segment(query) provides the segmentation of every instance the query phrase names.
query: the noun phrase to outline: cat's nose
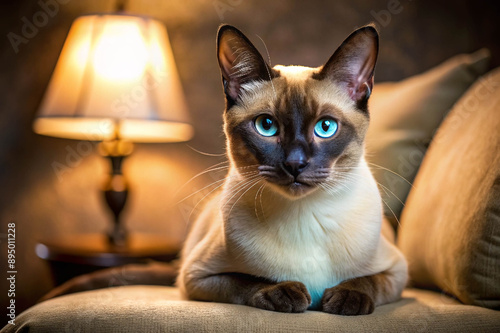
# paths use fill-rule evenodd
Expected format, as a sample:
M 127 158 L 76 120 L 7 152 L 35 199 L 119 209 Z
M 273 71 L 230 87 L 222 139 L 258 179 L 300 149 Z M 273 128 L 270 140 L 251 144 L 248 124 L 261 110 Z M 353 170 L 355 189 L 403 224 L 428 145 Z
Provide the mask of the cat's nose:
M 303 170 L 308 164 L 308 161 L 303 150 L 299 149 L 296 149 L 291 151 L 286 160 L 284 163 L 285 168 L 292 176 L 297 177 Z

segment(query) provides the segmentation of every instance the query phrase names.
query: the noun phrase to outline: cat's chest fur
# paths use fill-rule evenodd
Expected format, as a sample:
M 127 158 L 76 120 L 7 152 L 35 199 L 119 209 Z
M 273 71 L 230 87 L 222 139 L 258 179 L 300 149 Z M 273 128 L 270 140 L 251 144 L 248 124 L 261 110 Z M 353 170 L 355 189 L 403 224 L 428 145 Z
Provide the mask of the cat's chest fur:
M 251 194 L 234 207 L 225 224 L 226 240 L 232 259 L 232 264 L 240 271 L 278 281 L 299 281 L 305 284 L 309 291 L 313 300 L 312 308 L 317 306 L 325 289 L 336 285 L 342 281 L 360 274 L 364 267 L 369 265 L 369 260 L 375 251 L 380 231 L 380 209 L 378 192 L 370 174 L 361 173 L 360 177 L 368 176 L 368 179 L 361 178 L 351 184 L 349 191 L 335 195 L 319 190 L 303 200 L 288 200 L 264 193 L 264 200 L 256 199 Z

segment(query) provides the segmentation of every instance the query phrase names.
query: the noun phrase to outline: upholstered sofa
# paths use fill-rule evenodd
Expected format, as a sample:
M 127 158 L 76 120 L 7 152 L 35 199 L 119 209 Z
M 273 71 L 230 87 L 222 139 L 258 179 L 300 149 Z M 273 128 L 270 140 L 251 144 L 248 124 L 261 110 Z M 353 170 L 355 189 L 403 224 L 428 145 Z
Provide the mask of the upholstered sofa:
M 370 104 L 372 121 L 367 144 L 368 155 L 387 205 L 386 213 L 397 226 L 397 243 L 408 259 L 411 285 L 404 291 L 400 301 L 376 308 L 375 313 L 365 316 L 345 317 L 313 311 L 299 314 L 276 313 L 246 306 L 183 300 L 175 286 L 122 286 L 76 293 L 47 300 L 28 309 L 16 318 L 15 325 L 6 325 L 1 332 L 235 332 L 243 331 L 276 332 L 500 332 L 500 69 L 487 73 L 488 51 L 482 50 L 470 55 L 460 55 L 425 73 L 397 83 L 376 84 Z

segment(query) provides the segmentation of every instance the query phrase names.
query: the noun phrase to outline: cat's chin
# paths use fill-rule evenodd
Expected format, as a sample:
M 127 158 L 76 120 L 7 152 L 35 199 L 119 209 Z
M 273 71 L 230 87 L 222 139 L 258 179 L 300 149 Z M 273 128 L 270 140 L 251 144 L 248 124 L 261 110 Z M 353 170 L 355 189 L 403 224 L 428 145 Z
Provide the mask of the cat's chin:
M 284 185 L 272 184 L 272 187 L 283 196 L 293 200 L 302 198 L 316 191 L 319 188 L 316 186 L 300 182 L 291 182 L 291 183 Z

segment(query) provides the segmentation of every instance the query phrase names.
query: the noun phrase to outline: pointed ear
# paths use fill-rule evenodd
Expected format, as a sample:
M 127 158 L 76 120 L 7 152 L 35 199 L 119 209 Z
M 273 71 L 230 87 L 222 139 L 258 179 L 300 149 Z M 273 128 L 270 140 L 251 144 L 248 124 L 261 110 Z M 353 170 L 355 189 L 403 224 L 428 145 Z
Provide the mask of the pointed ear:
M 223 25 L 219 28 L 217 40 L 217 55 L 219 64 L 221 71 L 224 89 L 228 103 L 228 108 L 232 105 L 236 103 L 242 91 L 242 85 L 249 82 L 257 80 L 270 80 L 277 75 L 264 60 L 261 55 L 244 34 L 234 27 L 229 25 Z
M 374 70 L 378 54 L 379 36 L 377 31 L 374 26 L 368 25 L 353 32 L 341 45 L 323 67 L 317 77 L 320 79 L 330 79 L 335 81 L 345 88 L 350 97 L 359 105 L 365 105 L 371 93 L 373 86 Z

